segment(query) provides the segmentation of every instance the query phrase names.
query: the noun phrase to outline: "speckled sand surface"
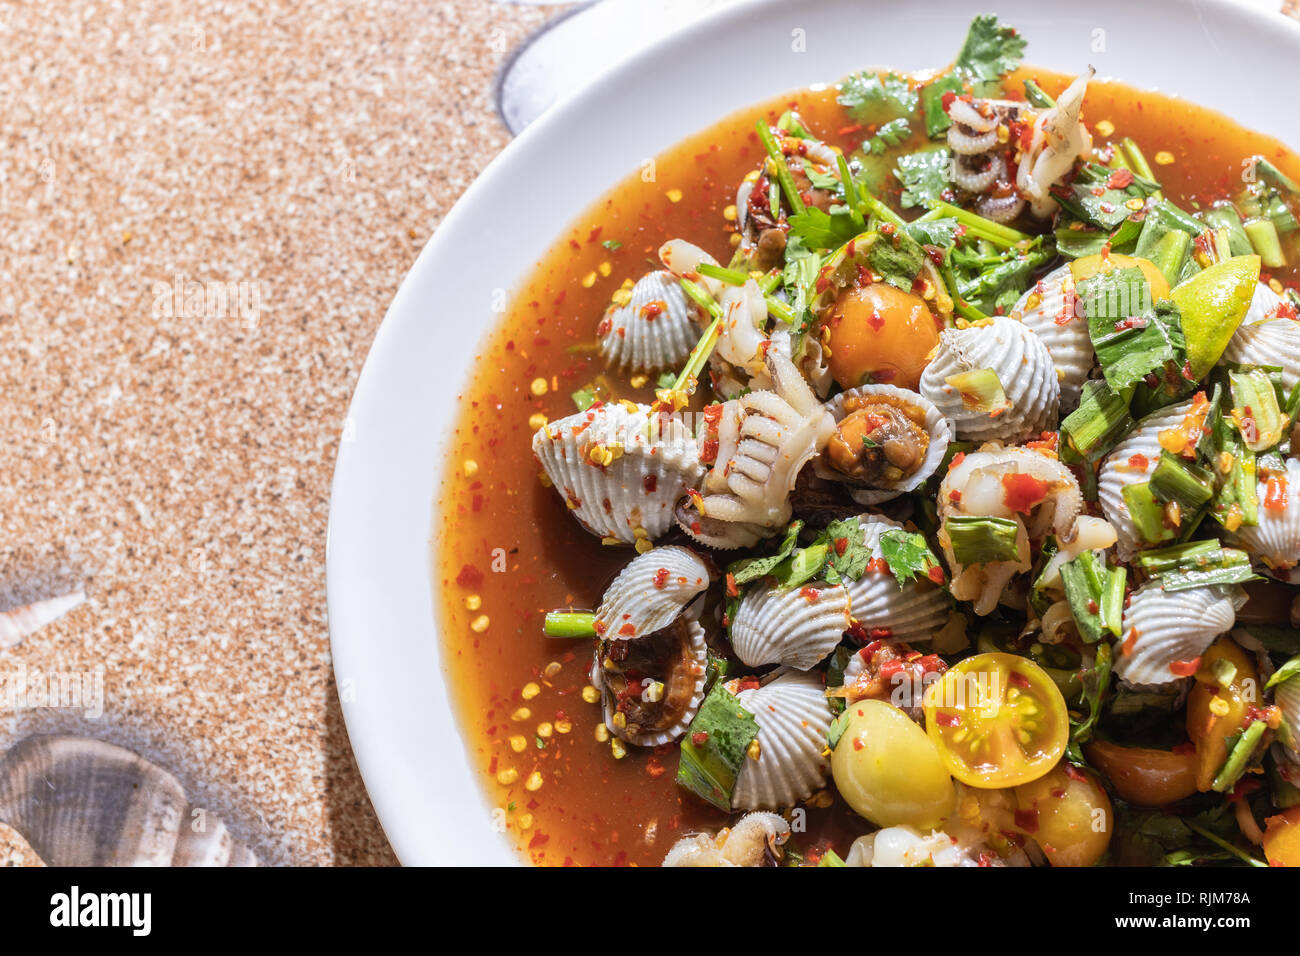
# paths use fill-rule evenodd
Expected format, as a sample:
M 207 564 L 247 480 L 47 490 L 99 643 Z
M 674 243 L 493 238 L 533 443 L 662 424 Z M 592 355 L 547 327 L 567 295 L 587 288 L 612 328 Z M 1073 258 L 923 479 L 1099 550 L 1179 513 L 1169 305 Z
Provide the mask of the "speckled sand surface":
M 90 603 L 0 656 L 0 671 L 104 672 L 106 713 L 96 721 L 69 710 L 0 711 L 0 748 L 31 732 L 81 732 L 130 746 L 176 773 L 197 805 L 213 809 L 268 862 L 306 864 L 394 863 L 357 774 L 340 716 L 329 655 L 324 586 L 324 549 L 331 477 L 345 410 L 369 345 L 398 283 L 451 204 L 508 138 L 491 106 L 490 80 L 507 51 L 554 10 L 479 1 L 337 0 L 297 4 L 114 1 L 0 6 L 0 386 L 0 608 L 85 583 Z M 164 310 L 157 299 L 177 278 L 242 284 L 249 317 L 213 302 Z M 0 865 L 36 861 L 29 848 L 0 826 Z

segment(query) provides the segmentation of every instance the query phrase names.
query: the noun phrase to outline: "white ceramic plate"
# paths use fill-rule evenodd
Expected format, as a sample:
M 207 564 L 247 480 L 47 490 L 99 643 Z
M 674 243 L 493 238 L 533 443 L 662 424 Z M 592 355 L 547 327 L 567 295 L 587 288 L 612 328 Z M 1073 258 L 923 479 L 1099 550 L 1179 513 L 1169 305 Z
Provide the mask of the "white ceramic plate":
M 1142 88 L 1158 88 L 1228 113 L 1248 126 L 1300 145 L 1300 115 L 1294 110 L 1294 65 L 1300 55 L 1300 25 L 1220 0 L 1091 0 L 1086 4 L 1025 0 L 874 2 L 863 0 L 759 0 L 723 10 L 638 54 L 542 116 L 491 163 L 440 226 L 397 293 L 373 344 L 356 390 L 334 476 L 327 557 L 328 605 L 335 669 L 351 741 L 377 813 L 398 856 L 406 864 L 499 864 L 516 858 L 491 825 L 491 811 L 470 767 L 445 691 L 437 633 L 429 528 L 435 529 L 434 501 L 454 406 L 482 334 L 498 318 L 491 310 L 493 290 L 513 288 L 572 220 L 643 161 L 733 111 L 788 90 L 828 81 L 869 65 L 912 71 L 943 66 L 955 56 L 972 15 L 992 9 L 1029 40 L 1027 62 L 1071 73 L 1087 67 Z M 518 185 L 544 181 L 520 215 Z

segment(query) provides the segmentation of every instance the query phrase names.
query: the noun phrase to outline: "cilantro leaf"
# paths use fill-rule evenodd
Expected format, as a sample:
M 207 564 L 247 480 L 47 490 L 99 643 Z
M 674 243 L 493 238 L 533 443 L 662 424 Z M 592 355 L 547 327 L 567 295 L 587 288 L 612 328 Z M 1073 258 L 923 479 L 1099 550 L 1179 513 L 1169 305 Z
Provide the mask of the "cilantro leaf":
M 924 249 L 906 230 L 896 230 L 890 235 L 881 234 L 871 246 L 867 256 L 868 264 L 887 283 L 907 292 L 911 291 L 916 278 L 924 264 L 926 256 Z
M 747 749 L 758 733 L 758 725 L 754 718 L 721 683 L 717 683 L 702 703 L 680 745 L 680 758 L 676 782 L 719 809 L 729 812 L 736 779 L 745 760 Z
M 841 82 L 837 101 L 854 121 L 863 124 L 881 124 L 896 116 L 907 116 L 917 108 L 918 97 L 904 78 L 892 73 L 880 75 L 864 72 L 848 76 Z
M 960 74 L 950 73 L 921 88 L 920 95 L 921 106 L 926 125 L 927 135 L 932 139 L 938 139 L 952 125 L 944 105 L 945 94 L 961 95 L 964 90 L 964 83 Z
M 879 541 L 881 554 L 901 588 L 918 575 L 927 575 L 932 568 L 940 565 L 922 534 L 898 529 L 891 529 L 882 534 Z
M 776 553 L 767 556 L 740 560 L 731 564 L 728 569 L 736 585 L 742 585 L 763 577 L 773 572 L 793 551 L 797 542 L 798 536 L 804 525 L 803 520 L 796 520 L 789 525 L 785 536 Z
M 949 170 L 951 162 L 951 154 L 947 147 L 938 147 L 901 156 L 897 161 L 893 174 L 903 186 L 900 203 L 903 208 L 925 207 L 942 198 L 942 194 L 949 188 Z
M 1086 163 L 1071 184 L 1052 193 L 1058 204 L 1078 222 L 1110 233 L 1136 211 L 1126 205 L 1132 198 L 1144 201 L 1160 189 L 1157 183 L 1134 175 L 1126 170 L 1114 170 L 1097 163 Z
M 832 585 L 841 583 L 845 579 L 855 581 L 861 578 L 871 557 L 871 550 L 866 546 L 865 531 L 857 517 L 830 522 L 817 542 L 827 545 L 827 562 L 822 577 Z
M 860 230 L 847 206 L 835 206 L 830 213 L 816 207 L 808 207 L 804 212 L 788 216 L 789 237 L 798 238 L 806 249 L 834 249 L 846 243 L 857 235 Z
M 872 155 L 879 156 L 884 154 L 888 148 L 896 146 L 905 140 L 911 133 L 910 123 L 904 118 L 898 118 L 881 126 L 876 133 L 867 143 L 865 147 Z
M 995 80 L 1019 67 L 1026 45 L 1024 38 L 1019 36 L 1015 28 L 1001 23 L 994 14 L 982 14 L 973 20 L 956 62 L 957 69 L 966 72 L 978 79 L 988 81 Z

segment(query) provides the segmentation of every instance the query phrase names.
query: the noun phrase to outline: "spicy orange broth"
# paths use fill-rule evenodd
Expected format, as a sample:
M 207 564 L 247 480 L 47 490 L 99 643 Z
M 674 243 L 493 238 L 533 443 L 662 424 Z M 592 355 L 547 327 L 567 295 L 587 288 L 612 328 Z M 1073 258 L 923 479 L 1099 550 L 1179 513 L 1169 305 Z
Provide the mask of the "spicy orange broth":
M 838 107 L 834 88 L 790 94 L 742 111 L 657 156 L 653 182 L 644 182 L 639 169 L 569 226 L 516 294 L 505 318 L 487 338 L 464 392 L 441 490 L 433 542 L 447 680 L 468 754 L 512 843 L 534 864 L 658 864 L 677 838 L 692 831 L 717 829 L 728 818 L 676 786 L 676 746 L 629 750 L 622 760 L 594 736 L 601 708 L 581 699 L 593 653 L 590 641 L 545 639 L 541 627 L 546 610 L 567 606 L 594 608 L 608 582 L 635 554 L 629 547 L 606 547 L 571 518 L 561 497 L 539 480 L 540 467 L 532 455 L 530 417 L 539 411 L 555 421 L 576 411 L 569 395 L 606 370 L 593 345 L 596 326 L 619 284 L 658 267 L 656 251 L 665 240 L 678 236 L 700 245 L 725 264 L 731 257 L 731 225 L 722 216 L 742 178 L 765 155 L 753 128 L 760 116 L 772 122 L 787 108 L 798 109 L 811 132 L 848 152 L 866 136 Z M 1300 162 L 1278 142 L 1184 101 L 1111 83 L 1093 82 L 1088 91 L 1084 113 L 1100 144 L 1130 136 L 1143 148 L 1167 196 L 1186 208 L 1239 191 L 1243 157 L 1262 153 L 1293 177 L 1300 178 Z M 841 854 L 869 826 L 837 800 L 829 809 L 808 808 L 807 831 L 795 839 L 811 859 L 831 845 Z M 1070 78 L 1026 68 L 1006 84 L 1013 91 L 1031 74 L 1055 95 Z M 650 402 L 653 385 L 638 391 L 615 381 L 616 396 Z M 493 549 L 504 551 L 506 571 L 493 571 Z M 1102 119 L 1115 126 L 1109 137 L 1095 130 Z M 531 388 L 540 377 L 548 390 L 539 398 Z M 1172 153 L 1173 163 L 1156 164 L 1159 151 Z M 1298 278 L 1294 270 L 1275 275 L 1287 284 Z M 552 679 L 543 674 L 552 661 L 562 666 Z M 539 686 L 538 696 L 524 700 L 524 687 Z M 489 622 L 481 632 L 471 626 L 484 614 Z M 510 737 L 522 737 L 523 750 L 512 749 Z M 602 244 L 610 239 L 622 245 L 612 252 Z M 466 606 L 472 595 L 482 602 L 476 610 Z M 897 207 L 897 192 L 882 197 Z

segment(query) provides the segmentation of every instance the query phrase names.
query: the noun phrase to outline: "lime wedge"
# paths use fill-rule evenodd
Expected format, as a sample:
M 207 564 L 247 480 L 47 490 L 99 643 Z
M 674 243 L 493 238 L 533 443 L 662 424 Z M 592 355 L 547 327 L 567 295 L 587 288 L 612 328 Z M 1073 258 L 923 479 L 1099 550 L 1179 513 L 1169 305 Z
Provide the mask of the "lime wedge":
M 1207 374 L 1218 360 L 1246 313 L 1257 286 L 1261 265 L 1260 257 L 1255 255 L 1233 257 L 1213 265 L 1177 286 L 1171 292 L 1171 298 L 1179 308 L 1185 337 L 1191 377 L 1198 380 Z

